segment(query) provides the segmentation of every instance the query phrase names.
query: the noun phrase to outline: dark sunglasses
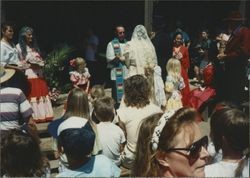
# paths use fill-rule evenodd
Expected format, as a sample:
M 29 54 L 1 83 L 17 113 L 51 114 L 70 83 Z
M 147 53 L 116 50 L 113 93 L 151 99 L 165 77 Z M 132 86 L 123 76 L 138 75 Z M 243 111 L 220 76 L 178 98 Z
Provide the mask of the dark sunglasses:
M 183 150 L 188 152 L 188 156 L 191 158 L 198 158 L 202 148 L 203 147 L 207 149 L 208 143 L 208 136 L 205 136 L 203 137 L 197 141 L 195 142 L 187 148 L 172 148 L 164 150 L 164 151 L 168 152 L 180 150 Z

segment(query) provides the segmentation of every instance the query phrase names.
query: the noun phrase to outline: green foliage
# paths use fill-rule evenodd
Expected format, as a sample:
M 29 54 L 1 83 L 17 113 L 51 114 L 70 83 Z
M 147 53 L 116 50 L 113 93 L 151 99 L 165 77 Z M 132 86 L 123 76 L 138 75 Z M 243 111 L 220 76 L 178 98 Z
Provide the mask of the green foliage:
M 48 54 L 45 60 L 44 74 L 50 88 L 54 88 L 58 89 L 63 93 L 68 91 L 70 87 L 70 83 L 68 79 L 69 78 L 67 68 L 64 67 L 67 66 L 67 62 L 69 58 L 70 54 L 75 50 L 73 48 L 66 44 L 60 44 Z

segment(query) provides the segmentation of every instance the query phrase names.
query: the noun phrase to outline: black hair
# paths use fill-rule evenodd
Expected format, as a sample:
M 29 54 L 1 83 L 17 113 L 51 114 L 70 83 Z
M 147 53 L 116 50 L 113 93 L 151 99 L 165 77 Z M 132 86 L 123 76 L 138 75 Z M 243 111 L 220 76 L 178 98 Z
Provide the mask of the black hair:
M 1 34 L 4 35 L 2 33 L 6 31 L 7 29 L 7 27 L 11 27 L 13 30 L 15 28 L 15 24 L 12 22 L 3 22 L 1 25 Z
M 80 160 L 86 158 L 92 151 L 94 146 L 95 138 L 95 134 L 89 122 L 87 122 L 85 126 L 81 128 L 67 129 L 61 132 L 58 138 L 58 147 L 62 146 L 66 155 L 66 156 L 73 160 Z

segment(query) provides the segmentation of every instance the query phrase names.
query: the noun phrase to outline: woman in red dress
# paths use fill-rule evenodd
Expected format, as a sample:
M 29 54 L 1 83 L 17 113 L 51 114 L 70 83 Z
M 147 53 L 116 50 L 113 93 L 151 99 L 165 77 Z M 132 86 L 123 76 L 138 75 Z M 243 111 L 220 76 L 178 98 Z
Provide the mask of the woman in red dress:
M 176 32 L 173 39 L 173 57 L 181 61 L 181 74 L 184 80 L 185 86 L 181 91 L 182 96 L 182 100 L 183 106 L 188 106 L 188 98 L 190 91 L 188 74 L 188 70 L 190 66 L 190 62 L 188 48 L 184 46 L 183 45 L 183 37 L 181 32 Z
M 53 111 L 50 98 L 49 97 L 49 91 L 48 86 L 44 78 L 42 69 L 45 63 L 40 55 L 40 51 L 35 38 L 34 31 L 31 27 L 24 27 L 20 30 L 19 37 L 19 42 L 16 46 L 18 51 L 21 58 L 22 63 L 27 64 L 31 66 L 25 70 L 25 75 L 27 76 L 30 87 L 30 93 L 28 97 L 30 103 L 34 112 L 33 114 L 33 118 L 35 122 L 39 123 L 40 122 L 45 122 L 53 120 Z

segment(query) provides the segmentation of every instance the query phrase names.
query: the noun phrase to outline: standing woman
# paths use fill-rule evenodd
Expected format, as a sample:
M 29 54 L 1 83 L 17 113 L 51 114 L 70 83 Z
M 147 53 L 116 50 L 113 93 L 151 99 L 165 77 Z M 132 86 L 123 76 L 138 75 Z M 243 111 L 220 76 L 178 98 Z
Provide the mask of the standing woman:
M 183 106 L 187 106 L 188 104 L 188 96 L 190 91 L 188 74 L 188 70 L 190 66 L 190 62 L 188 48 L 184 46 L 183 45 L 183 38 L 182 33 L 178 32 L 176 33 L 175 34 L 173 40 L 173 58 L 180 60 L 181 64 L 181 76 L 182 76 L 184 80 L 185 86 L 181 91 L 182 96 L 182 100 Z
M 48 95 L 49 92 L 47 84 L 43 77 L 42 67 L 44 66 L 44 62 L 40 55 L 40 51 L 35 38 L 33 29 L 30 27 L 23 27 L 19 33 L 19 43 L 17 44 L 17 48 L 20 56 L 23 63 L 27 63 L 31 65 L 30 66 L 27 70 L 26 68 L 25 74 L 28 78 L 31 90 L 29 95 L 28 98 L 34 111 L 33 117 L 36 122 L 44 122 L 49 121 L 53 119 L 53 112 L 51 103 L 50 99 Z
M 5 67 L 8 68 L 18 69 L 17 68 L 17 67 L 19 63 L 19 59 L 18 52 L 13 42 L 13 38 L 14 32 L 13 25 L 10 23 L 3 23 L 1 26 L 1 35 L 2 37 L 0 42 L 1 46 L 0 60 L 0 64 Z
M 157 61 L 157 57 L 154 46 L 153 45 L 148 35 L 146 28 L 142 25 L 137 25 L 134 30 L 131 41 L 128 42 L 125 47 L 124 51 L 125 63 L 128 68 L 129 72 L 129 74 L 128 72 L 129 77 L 136 75 L 144 75 L 146 76 L 148 81 L 152 88 L 151 91 L 151 98 L 154 103 L 159 106 L 165 106 L 166 102 L 165 98 L 164 87 L 163 81 L 161 75 L 161 68 L 158 66 Z

